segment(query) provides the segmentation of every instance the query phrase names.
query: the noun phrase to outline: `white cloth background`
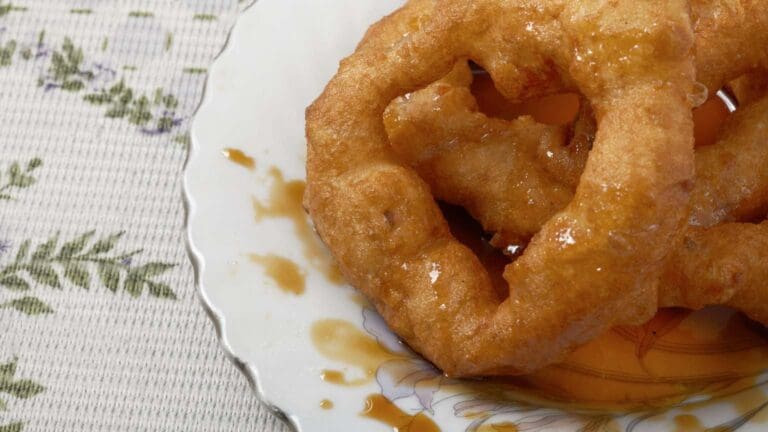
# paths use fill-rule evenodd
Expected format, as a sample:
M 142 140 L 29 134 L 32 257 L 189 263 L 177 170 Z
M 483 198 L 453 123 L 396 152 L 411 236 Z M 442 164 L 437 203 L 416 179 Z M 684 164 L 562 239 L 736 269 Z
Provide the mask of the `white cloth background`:
M 184 242 L 184 212 L 181 194 L 181 176 L 187 150 L 190 119 L 202 96 L 206 70 L 222 48 L 232 24 L 248 2 L 233 0 L 11 0 L 0 1 L 0 431 L 288 431 L 258 403 L 240 372 L 224 357 L 211 322 L 199 305 Z M 107 252 L 87 255 L 99 241 L 116 233 Z M 116 284 L 105 283 L 104 271 L 118 276 Z M 47 254 L 41 246 L 54 237 L 58 239 Z M 29 244 L 29 252 L 15 265 L 15 258 Z M 144 279 L 129 279 L 142 267 Z M 78 245 L 77 238 L 93 230 Z

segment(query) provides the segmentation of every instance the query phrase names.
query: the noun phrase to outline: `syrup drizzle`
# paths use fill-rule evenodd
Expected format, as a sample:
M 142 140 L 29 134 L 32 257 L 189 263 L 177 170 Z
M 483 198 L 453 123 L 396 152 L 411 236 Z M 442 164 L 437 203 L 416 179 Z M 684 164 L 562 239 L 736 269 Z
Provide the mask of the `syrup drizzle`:
M 334 319 L 326 319 L 315 322 L 311 329 L 311 338 L 314 345 L 322 355 L 330 359 L 348 364 L 356 368 L 357 373 L 355 378 L 348 378 L 344 372 L 326 369 L 321 372 L 321 377 L 323 381 L 338 385 L 351 386 L 358 386 L 372 381 L 379 366 L 388 360 L 401 359 L 400 355 L 393 353 L 383 347 L 373 338 L 360 330 L 352 324 L 346 321 Z
M 321 271 L 328 280 L 336 284 L 341 284 L 344 280 L 338 268 L 312 229 L 302 205 L 302 201 L 306 185 L 304 181 L 298 180 L 286 181 L 281 171 L 272 166 L 268 173 L 272 180 L 272 184 L 268 201 L 264 203 L 252 197 L 252 205 L 255 217 L 257 221 L 267 218 L 286 218 L 292 221 L 295 234 L 303 244 L 303 253 L 312 266 Z
M 295 262 L 287 258 L 271 254 L 264 255 L 252 254 L 247 255 L 251 261 L 264 267 L 266 275 L 273 280 L 278 287 L 285 292 L 300 295 L 304 293 L 306 282 L 305 284 L 306 274 Z
M 440 432 L 441 430 L 431 419 L 421 412 L 414 415 L 406 413 L 390 401 L 383 396 L 378 394 L 372 394 L 367 397 L 365 401 L 365 407 L 361 413 L 362 416 L 373 419 L 392 427 L 393 432 Z
M 255 160 L 251 157 L 241 150 L 234 148 L 224 148 L 221 153 L 228 159 L 234 163 L 243 167 L 251 171 L 255 169 Z

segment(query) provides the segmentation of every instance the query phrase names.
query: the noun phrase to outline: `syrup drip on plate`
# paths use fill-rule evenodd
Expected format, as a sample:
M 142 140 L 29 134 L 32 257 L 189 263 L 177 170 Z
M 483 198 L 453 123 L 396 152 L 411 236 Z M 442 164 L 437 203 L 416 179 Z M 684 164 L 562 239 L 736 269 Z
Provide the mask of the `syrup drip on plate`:
M 365 384 L 373 380 L 379 366 L 388 360 L 402 359 L 402 356 L 391 352 L 380 345 L 374 338 L 360 330 L 350 322 L 334 319 L 326 319 L 315 322 L 311 329 L 311 339 L 317 350 L 327 358 L 353 366 L 356 371 L 354 378 L 347 377 L 343 372 L 334 370 L 323 370 L 320 377 L 326 382 L 339 385 L 354 386 Z
M 360 378 L 352 380 L 347 380 L 344 372 L 337 370 L 325 369 L 321 371 L 321 379 L 325 382 L 337 385 L 348 386 L 356 386 L 365 384 L 371 381 L 370 380 L 369 377 Z
M 272 183 L 269 200 L 265 203 L 253 198 L 252 205 L 255 217 L 257 221 L 267 218 L 286 218 L 292 221 L 295 234 L 301 241 L 303 245 L 303 253 L 312 266 L 321 271 L 329 281 L 338 284 L 343 283 L 343 278 L 338 268 L 312 229 L 302 205 L 302 201 L 306 182 L 299 180 L 286 181 L 281 172 L 276 167 L 270 167 L 269 175 L 272 179 Z
M 674 418 L 675 428 L 675 432 L 703 432 L 705 428 L 697 417 L 689 414 L 682 414 L 684 415 L 679 415 Z
M 392 427 L 393 432 L 440 432 L 441 430 L 430 418 L 423 413 L 417 413 L 413 415 L 406 413 L 390 401 L 383 396 L 378 394 L 371 394 L 365 401 L 365 407 L 361 414 L 362 416 L 373 419 Z
M 226 148 L 222 150 L 222 154 L 228 159 L 234 163 L 243 167 L 250 170 L 255 170 L 255 160 L 251 157 L 241 150 L 234 148 Z
M 320 403 L 319 405 L 321 409 L 326 410 L 328 410 L 333 409 L 334 405 L 332 401 L 328 399 L 323 399 Z
M 303 294 L 305 290 L 305 284 L 306 274 L 296 263 L 287 258 L 271 254 L 266 255 L 250 254 L 248 256 L 251 261 L 264 267 L 267 276 L 272 279 L 279 288 L 283 291 L 297 295 Z

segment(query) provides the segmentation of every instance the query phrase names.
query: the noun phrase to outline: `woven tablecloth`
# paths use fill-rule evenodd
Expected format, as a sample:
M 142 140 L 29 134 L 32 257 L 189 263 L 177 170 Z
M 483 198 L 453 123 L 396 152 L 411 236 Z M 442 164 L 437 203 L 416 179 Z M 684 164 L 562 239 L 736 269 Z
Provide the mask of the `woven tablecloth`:
M 0 0 L 0 431 L 288 431 L 259 404 L 241 373 L 230 363 L 219 346 L 212 323 L 199 304 L 184 241 L 184 210 L 181 191 L 182 172 L 188 149 L 191 118 L 201 99 L 208 67 L 224 45 L 234 21 L 249 2 L 233 0 L 10 0 Z

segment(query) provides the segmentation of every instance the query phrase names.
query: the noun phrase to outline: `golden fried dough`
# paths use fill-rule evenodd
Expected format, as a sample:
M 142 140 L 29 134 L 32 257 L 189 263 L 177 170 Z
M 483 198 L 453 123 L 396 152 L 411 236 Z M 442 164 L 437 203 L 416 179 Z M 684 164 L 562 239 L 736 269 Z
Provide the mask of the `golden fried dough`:
M 693 33 L 686 1 L 562 1 L 441 0 L 411 3 L 374 27 L 356 52 L 342 62 L 339 71 L 307 112 L 307 205 L 316 227 L 349 280 L 369 296 L 388 323 L 407 342 L 451 376 L 526 373 L 561 359 L 571 350 L 617 324 L 641 323 L 651 317 L 657 307 L 656 283 L 663 264 L 681 232 L 693 176 L 693 146 L 690 96 L 694 86 Z M 501 92 L 511 100 L 524 100 L 529 94 L 574 86 L 591 102 L 598 125 L 593 146 L 572 202 L 544 223 L 522 256 L 504 270 L 511 296 L 499 304 L 485 270 L 469 249 L 452 237 L 428 186 L 411 168 L 404 166 L 389 145 L 381 116 L 391 100 L 444 77 L 460 58 L 471 58 L 490 73 Z M 409 32 L 394 37 L 404 23 L 414 23 Z
M 756 97 L 762 89 L 760 84 L 752 84 L 758 77 L 747 77 L 739 88 L 745 100 L 755 99 L 728 118 L 715 144 L 697 148 L 695 158 L 697 176 L 691 199 L 690 228 L 666 265 L 659 287 L 660 306 L 677 306 L 697 309 L 707 305 L 720 304 L 736 307 L 768 325 L 768 224 L 724 223 L 756 220 L 768 212 L 768 96 Z M 568 149 L 565 139 L 550 140 L 557 127 L 535 123 L 529 118 L 510 121 L 488 118 L 478 112 L 466 79 L 460 81 L 448 79 L 393 101 L 384 116 L 392 146 L 430 185 L 437 198 L 465 207 L 490 233 L 503 233 L 503 240 L 520 238 L 538 231 L 537 221 L 549 219 L 559 208 L 553 210 L 549 204 L 529 200 L 526 195 L 506 192 L 520 183 L 526 188 L 543 188 L 532 192 L 545 197 L 557 197 L 562 208 L 572 199 L 568 194 L 558 195 L 540 185 L 552 180 L 543 171 L 547 161 L 537 161 L 530 155 L 519 155 L 518 148 L 527 146 L 529 153 L 535 153 L 537 142 Z M 580 155 L 571 160 L 570 166 L 580 166 Z M 515 240 L 496 247 L 519 246 Z M 531 223 L 522 228 L 518 218 Z
M 762 0 L 690 0 L 696 38 L 695 43 L 697 80 L 705 85 L 711 92 L 715 92 L 727 82 L 751 71 L 768 71 L 768 5 Z

